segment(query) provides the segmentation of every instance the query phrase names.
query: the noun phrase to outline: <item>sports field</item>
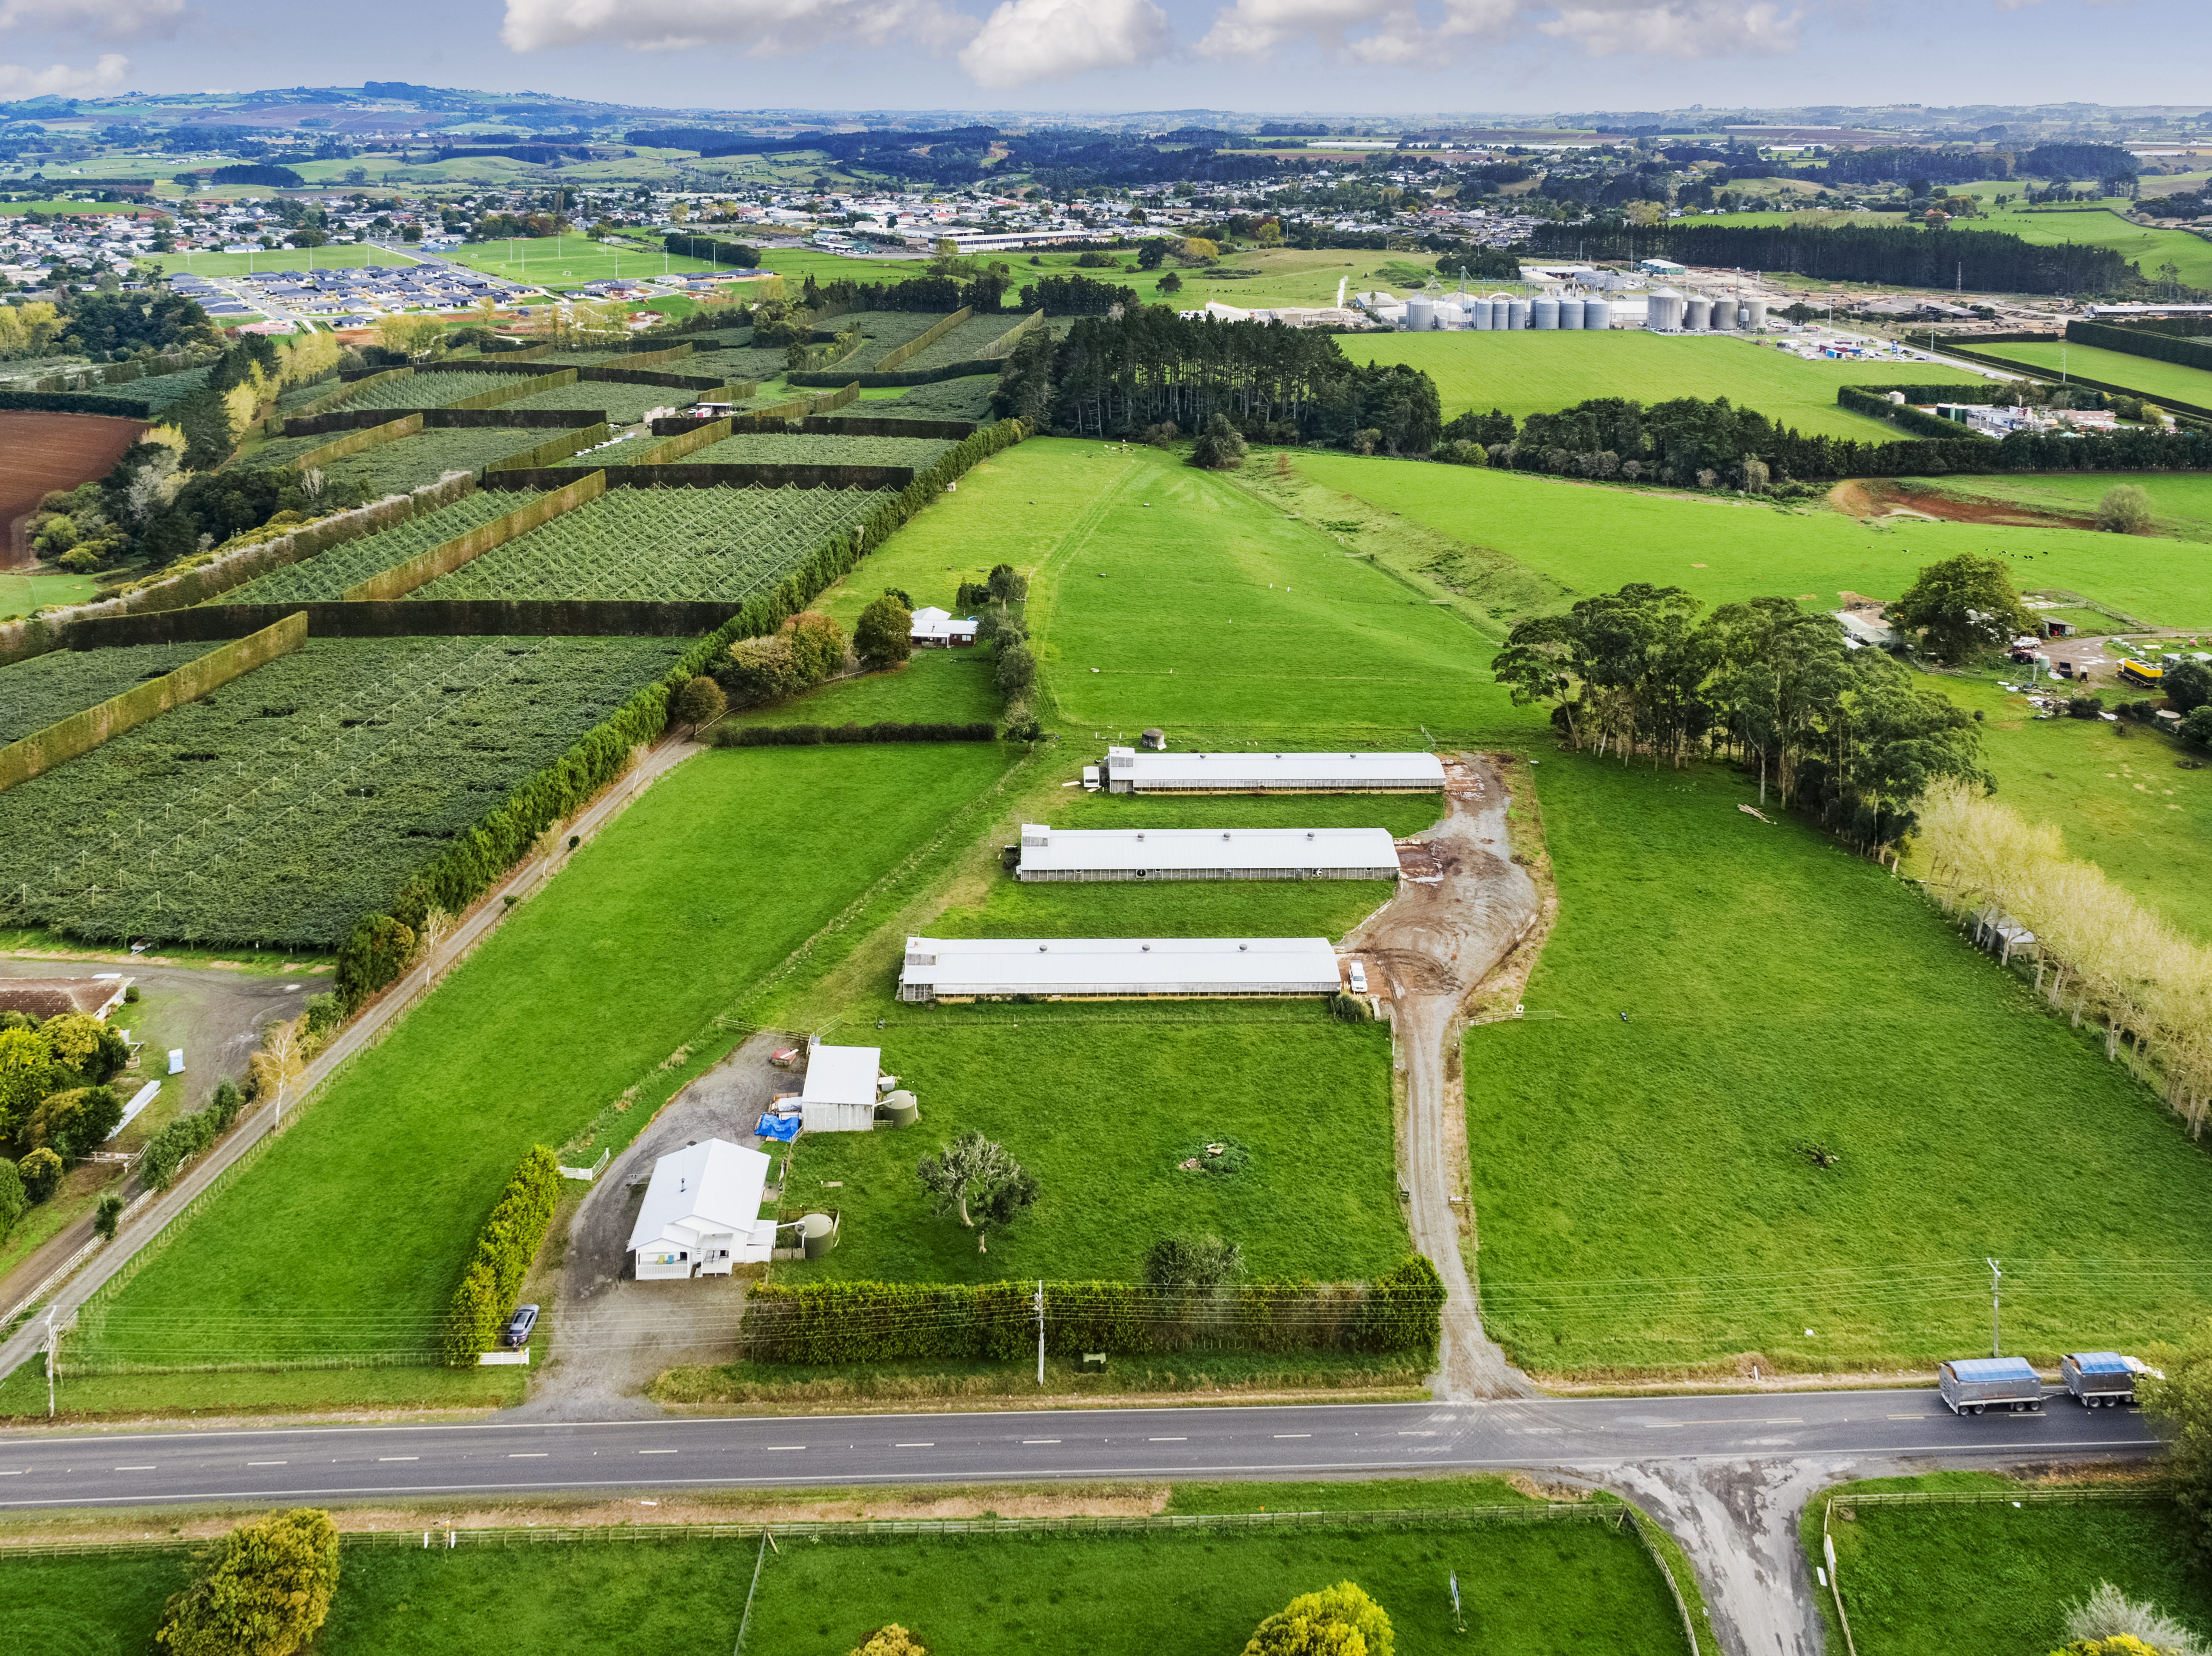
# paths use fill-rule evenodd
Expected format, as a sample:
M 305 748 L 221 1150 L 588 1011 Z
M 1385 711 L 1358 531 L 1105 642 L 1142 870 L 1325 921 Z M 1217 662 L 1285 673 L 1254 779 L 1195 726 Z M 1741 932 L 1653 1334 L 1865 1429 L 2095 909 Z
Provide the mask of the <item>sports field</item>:
M 2212 372 L 2130 354 L 2073 343 L 2015 342 L 1994 343 L 1986 349 L 1990 355 L 2057 373 L 2063 370 L 2073 376 L 2129 387 L 2154 399 L 2169 399 L 2212 409 Z
M 144 256 L 161 264 L 165 273 L 185 273 L 210 277 L 230 277 L 270 271 L 300 271 L 363 268 L 369 265 L 399 267 L 416 265 L 421 261 L 390 248 L 344 242 L 309 249 L 287 247 L 243 253 L 203 252 Z
M 1802 432 L 1871 441 L 1894 440 L 1894 428 L 1842 409 L 1835 400 L 1840 385 L 1902 383 L 1914 376 L 1911 368 L 1874 362 L 1802 360 L 1793 355 L 1728 336 L 1660 336 L 1634 329 L 1597 333 L 1560 332 L 1389 334 L 1341 337 L 1340 349 L 1354 362 L 1407 363 L 1427 372 L 1436 380 L 1444 416 L 1500 409 L 1519 418 L 1601 397 L 1624 397 L 1650 404 L 1681 397 L 1723 397 Z
M 804 941 L 1000 774 L 1009 755 L 994 743 L 956 746 L 714 750 L 688 761 L 648 791 L 289 1128 L 283 1142 L 227 1189 L 122 1294 L 105 1319 L 88 1312 L 81 1356 L 141 1362 L 208 1362 L 213 1351 L 297 1356 L 333 1349 L 419 1350 L 443 1309 L 476 1229 L 522 1154 L 534 1142 L 559 1145 L 632 1089 L 647 1089 L 633 1119 L 639 1125 L 691 1071 L 655 1068 Z M 836 855 L 825 858 L 819 827 L 842 821 Z M 628 1140 L 626 1110 L 607 1117 L 617 1142 Z
M 1896 528 L 1871 526 L 1821 506 L 1790 509 L 1744 501 L 1578 483 L 1525 474 L 1301 451 L 1295 464 L 1308 477 L 1545 572 L 1579 594 L 1613 591 L 1629 580 L 1684 586 L 1711 604 L 1776 594 L 1832 607 L 1844 590 L 1881 598 L 1899 596 L 1925 565 L 1965 552 L 2002 552 L 2014 559 L 2022 591 L 2056 587 L 2095 597 L 2146 622 L 2173 626 L 2212 625 L 2212 585 L 2203 578 L 2203 555 L 2196 543 L 2102 534 L 2090 530 L 1999 528 L 1974 524 L 1917 522 Z
M 693 274 L 731 268 L 698 258 L 675 255 L 634 243 L 614 246 L 599 242 L 580 233 L 552 238 L 519 238 L 462 246 L 441 255 L 453 264 L 509 280 L 556 286 L 627 277 L 641 278 L 665 274 Z
M 1474 1029 L 1465 1041 L 1468 1126 L 1486 1330 L 1534 1368 L 1655 1368 L 1758 1356 L 1769 1370 L 1921 1367 L 1989 1345 L 1989 1256 L 2003 1261 L 2005 1349 L 2052 1363 L 2061 1350 L 2135 1348 L 2180 1337 L 2212 1310 L 2212 1164 L 2153 1093 L 1960 937 L 1914 888 L 1786 816 L 1772 826 L 1735 810 L 1756 798 L 1755 784 L 1716 767 L 1669 771 L 1546 751 L 1537 778 L 1559 896 L 1559 919 L 1522 999 L 1532 1016 Z M 1816 1168 L 1806 1146 L 1834 1153 L 1836 1166 Z

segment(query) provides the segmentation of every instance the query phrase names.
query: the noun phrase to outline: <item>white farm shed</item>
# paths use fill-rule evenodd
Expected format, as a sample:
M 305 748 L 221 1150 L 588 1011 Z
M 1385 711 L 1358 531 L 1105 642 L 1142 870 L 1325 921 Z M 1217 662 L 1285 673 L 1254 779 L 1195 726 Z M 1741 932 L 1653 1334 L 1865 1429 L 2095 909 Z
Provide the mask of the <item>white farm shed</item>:
M 1017 995 L 1095 997 L 1177 996 L 1207 997 L 1328 994 L 1341 987 L 1337 956 L 1327 938 L 939 939 L 909 937 L 902 972 L 900 998 L 918 1003 L 940 998 Z
M 1024 882 L 1075 881 L 1333 878 L 1395 879 L 1399 872 L 1395 846 L 1388 831 L 1378 828 L 1072 830 L 1024 824 L 1016 877 Z
M 875 1111 L 880 1095 L 880 1047 L 836 1046 L 817 1043 L 811 1046 L 801 1095 L 801 1126 L 805 1131 L 872 1131 Z
M 974 645 L 979 624 L 975 617 L 955 617 L 941 608 L 928 605 L 911 613 L 910 640 L 916 646 L 938 647 Z
M 1441 760 L 1426 752 L 1305 753 L 1229 752 L 1224 753 L 1143 751 L 1123 745 L 1108 749 L 1106 783 L 1109 792 L 1442 792 L 1446 784 Z
M 766 1154 L 719 1139 L 708 1139 L 658 1159 L 629 1242 L 640 1282 L 730 1274 L 736 1262 L 767 1262 L 774 1247 L 775 1221 L 759 1213 L 771 1162 Z

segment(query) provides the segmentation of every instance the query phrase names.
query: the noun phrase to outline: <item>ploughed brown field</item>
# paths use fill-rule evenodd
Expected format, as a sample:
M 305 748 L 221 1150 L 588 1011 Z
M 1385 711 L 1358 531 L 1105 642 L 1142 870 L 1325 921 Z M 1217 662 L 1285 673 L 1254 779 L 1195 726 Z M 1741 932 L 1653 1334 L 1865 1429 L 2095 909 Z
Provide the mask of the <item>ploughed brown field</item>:
M 55 488 L 67 489 L 104 475 L 148 427 L 145 422 L 108 416 L 69 413 L 0 410 L 0 523 L 6 530 L 5 554 L 0 563 L 18 564 L 32 561 L 25 523 L 46 493 Z

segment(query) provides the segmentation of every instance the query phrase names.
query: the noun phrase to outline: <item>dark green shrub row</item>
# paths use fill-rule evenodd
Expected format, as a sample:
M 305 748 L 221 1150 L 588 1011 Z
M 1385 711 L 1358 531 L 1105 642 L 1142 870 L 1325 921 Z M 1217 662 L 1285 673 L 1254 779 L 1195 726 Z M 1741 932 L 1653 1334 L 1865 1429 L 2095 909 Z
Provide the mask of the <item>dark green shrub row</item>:
M 1138 1356 L 1199 1349 L 1264 1351 L 1426 1351 L 1437 1345 L 1444 1289 L 1431 1262 L 1413 1254 L 1373 1283 L 1245 1283 L 1209 1290 L 1163 1290 L 1127 1282 L 1045 1283 L 1046 1348 L 1061 1356 L 1095 1351 Z M 750 1293 L 739 1335 L 740 1354 L 754 1360 L 810 1364 L 911 1360 L 1018 1360 L 1036 1350 L 1036 1313 L 1031 1285 L 1012 1281 L 974 1285 L 856 1282 L 761 1285 Z
M 0 391 L 0 410 L 76 412 L 116 416 L 143 420 L 149 418 L 150 405 L 145 401 L 85 393 Z
M 2065 337 L 2069 342 L 2201 369 L 2212 369 L 2212 340 L 2177 336 L 2163 331 L 2116 326 L 2075 318 L 2066 324 Z
M 915 742 L 976 742 L 994 740 L 994 731 L 992 723 L 942 723 L 881 721 L 866 725 L 852 723 L 833 727 L 808 724 L 778 726 L 716 726 L 712 736 L 715 745 L 731 747 Z
M 477 1235 L 474 1252 L 453 1295 L 444 1342 L 445 1361 L 456 1367 L 473 1366 L 479 1353 L 491 1348 L 550 1227 L 559 1197 L 560 1174 L 553 1151 L 540 1144 L 529 1150 Z
M 218 1087 L 206 1110 L 177 1118 L 161 1129 L 146 1145 L 139 1163 L 140 1180 L 146 1189 L 158 1191 L 168 1189 L 183 1162 L 205 1149 L 234 1122 L 244 1106 L 244 1095 L 234 1083 L 226 1079 Z

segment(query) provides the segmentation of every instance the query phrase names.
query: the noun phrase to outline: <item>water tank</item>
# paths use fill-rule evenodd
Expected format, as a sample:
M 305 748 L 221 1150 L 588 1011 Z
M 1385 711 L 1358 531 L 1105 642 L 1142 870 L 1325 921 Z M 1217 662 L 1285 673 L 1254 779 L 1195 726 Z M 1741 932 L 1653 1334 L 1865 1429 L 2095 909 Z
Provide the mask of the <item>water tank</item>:
M 1537 297 L 1531 302 L 1529 327 L 1540 331 L 1556 330 L 1559 325 L 1559 301 L 1555 298 L 1545 295 Z
M 1767 326 L 1767 300 L 1762 298 L 1745 300 L 1746 319 L 1743 326 L 1754 331 L 1762 331 Z
M 1407 331 L 1433 331 L 1437 325 L 1435 303 L 1426 294 L 1415 294 L 1408 299 L 1406 307 L 1405 327 Z
M 918 1123 L 919 1114 L 918 1101 L 911 1091 L 902 1089 L 893 1091 L 885 1097 L 878 1107 L 879 1117 L 895 1130 L 913 1126 Z
M 1710 327 L 1711 300 L 1702 296 L 1690 295 L 1684 301 L 1683 329 L 1691 331 L 1706 331 Z
M 1521 298 L 1513 298 L 1505 301 L 1508 313 L 1507 327 L 1513 331 L 1523 331 L 1530 326 L 1530 307 L 1528 300 Z
M 1583 322 L 1583 303 L 1580 297 L 1568 296 L 1557 300 L 1558 326 L 1561 329 L 1580 330 Z
M 1685 298 L 1679 290 L 1663 286 L 1652 291 L 1649 300 L 1647 327 L 1659 331 L 1679 331 L 1683 325 Z
M 805 1259 L 811 1260 L 822 1258 L 836 1246 L 836 1234 L 835 1223 L 827 1213 L 811 1212 L 804 1215 L 795 1228 Z
M 1588 299 L 1583 304 L 1583 325 L 1585 330 L 1604 331 L 1609 329 L 1612 324 L 1612 306 L 1607 301 L 1601 299 Z
M 1732 298 L 1724 297 L 1713 300 L 1710 307 L 1709 325 L 1713 331 L 1733 330 L 1735 326 L 1737 301 Z

